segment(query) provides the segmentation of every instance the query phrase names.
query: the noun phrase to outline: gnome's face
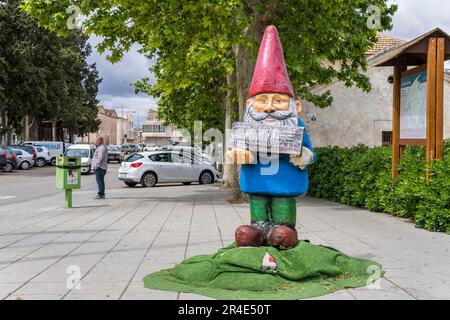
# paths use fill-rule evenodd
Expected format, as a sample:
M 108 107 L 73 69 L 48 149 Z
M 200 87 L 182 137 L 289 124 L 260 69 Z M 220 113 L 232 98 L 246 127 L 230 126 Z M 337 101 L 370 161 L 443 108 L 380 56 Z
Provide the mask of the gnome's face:
M 297 106 L 295 100 L 285 94 L 271 93 L 265 93 L 261 94 L 258 94 L 247 101 L 247 112 L 245 118 L 245 122 L 250 123 L 255 123 L 272 126 L 288 126 L 293 127 L 297 126 Z
M 284 111 L 289 110 L 290 99 L 288 95 L 282 94 L 274 94 L 268 93 L 270 94 L 260 94 L 254 97 L 253 104 L 254 110 L 257 112 L 265 112 L 269 113 L 274 112 L 280 110 Z

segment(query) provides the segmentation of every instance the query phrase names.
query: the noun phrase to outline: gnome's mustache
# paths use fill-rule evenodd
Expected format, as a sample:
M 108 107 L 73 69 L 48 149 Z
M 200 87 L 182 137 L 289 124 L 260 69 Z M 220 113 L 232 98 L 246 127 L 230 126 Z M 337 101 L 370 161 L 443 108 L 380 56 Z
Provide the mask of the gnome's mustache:
M 270 113 L 266 112 L 256 112 L 252 106 L 248 109 L 250 116 L 256 121 L 261 121 L 266 119 L 270 117 L 275 119 L 278 120 L 284 120 L 292 116 L 292 110 L 278 110 Z

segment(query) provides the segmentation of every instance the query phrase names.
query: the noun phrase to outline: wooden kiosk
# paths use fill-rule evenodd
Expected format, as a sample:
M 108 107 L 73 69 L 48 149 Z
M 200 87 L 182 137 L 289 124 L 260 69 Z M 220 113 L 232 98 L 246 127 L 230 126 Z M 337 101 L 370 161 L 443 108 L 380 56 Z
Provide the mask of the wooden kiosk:
M 437 28 L 403 45 L 376 63 L 375 66 L 379 67 L 394 66 L 393 79 L 393 112 L 392 157 L 392 178 L 396 178 L 398 174 L 397 168 L 405 146 L 410 145 L 425 145 L 427 165 L 431 160 L 442 158 L 443 152 L 444 84 L 444 62 L 450 58 L 450 36 L 440 29 Z M 429 174 L 427 169 L 427 181 L 429 178 Z

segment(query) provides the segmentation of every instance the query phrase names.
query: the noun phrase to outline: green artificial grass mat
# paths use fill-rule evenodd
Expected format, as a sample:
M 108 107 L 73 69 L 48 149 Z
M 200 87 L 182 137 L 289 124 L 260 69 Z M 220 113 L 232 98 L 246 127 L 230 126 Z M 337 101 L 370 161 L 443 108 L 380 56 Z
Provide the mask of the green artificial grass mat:
M 190 258 L 170 269 L 160 271 L 147 275 L 144 279 L 144 286 L 150 289 L 179 292 L 193 293 L 217 299 L 288 300 L 302 299 L 324 295 L 333 292 L 346 288 L 366 286 L 368 279 L 376 280 L 373 270 L 377 268 L 381 271 L 381 265 L 372 261 L 350 257 L 332 248 L 313 244 L 306 241 L 300 241 L 296 247 L 288 250 L 280 250 L 273 247 L 247 247 L 239 248 L 234 244 L 219 250 L 215 254 L 197 256 Z M 276 274 L 271 270 L 262 271 L 261 264 L 267 253 L 276 260 L 277 267 Z

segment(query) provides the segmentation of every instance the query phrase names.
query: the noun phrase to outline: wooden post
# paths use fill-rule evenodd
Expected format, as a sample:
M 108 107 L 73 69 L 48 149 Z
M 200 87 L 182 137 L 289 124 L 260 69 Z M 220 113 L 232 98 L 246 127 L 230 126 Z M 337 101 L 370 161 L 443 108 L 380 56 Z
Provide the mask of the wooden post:
M 426 179 L 428 182 L 430 177 L 429 166 L 430 162 L 436 158 L 436 61 L 436 55 L 437 51 L 436 44 L 437 42 L 435 38 L 430 38 L 429 40 L 427 62 L 427 132 L 426 155 L 426 163 L 427 167 L 426 172 Z
M 443 151 L 444 129 L 443 123 L 444 115 L 444 72 L 445 50 L 445 39 L 440 37 L 437 41 L 437 46 L 436 81 L 436 122 L 435 120 L 436 130 L 435 136 L 436 138 L 436 158 L 440 160 L 443 156 Z
M 394 71 L 393 98 L 393 112 L 392 145 L 392 178 L 396 179 L 398 172 L 397 168 L 400 160 L 400 148 L 399 144 L 400 138 L 400 105 L 401 83 L 401 67 L 397 65 L 394 67 Z

